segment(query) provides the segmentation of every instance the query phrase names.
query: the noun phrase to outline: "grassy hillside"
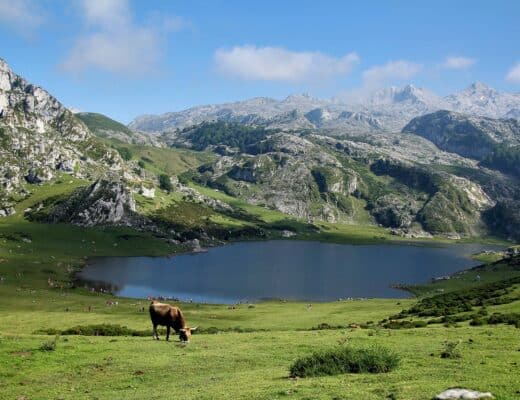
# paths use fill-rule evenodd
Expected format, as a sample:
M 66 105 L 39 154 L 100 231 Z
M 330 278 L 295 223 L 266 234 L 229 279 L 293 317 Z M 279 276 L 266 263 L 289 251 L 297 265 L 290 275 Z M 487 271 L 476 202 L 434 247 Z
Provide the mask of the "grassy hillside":
M 76 117 L 83 121 L 89 128 L 92 132 L 112 131 L 121 132 L 125 133 L 130 136 L 132 135 L 132 131 L 124 125 L 114 120 L 109 118 L 102 114 L 96 113 L 92 113 L 82 112 L 76 114 L 75 113 Z

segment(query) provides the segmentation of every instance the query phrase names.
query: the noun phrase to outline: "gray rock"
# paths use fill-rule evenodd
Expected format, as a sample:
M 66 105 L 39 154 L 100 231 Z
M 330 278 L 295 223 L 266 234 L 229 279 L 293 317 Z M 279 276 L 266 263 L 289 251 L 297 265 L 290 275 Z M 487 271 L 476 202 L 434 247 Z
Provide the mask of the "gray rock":
M 468 115 L 447 111 L 439 111 L 434 113 L 415 118 L 403 128 L 403 132 L 416 134 L 429 140 L 437 145 L 440 149 L 475 159 L 482 160 L 493 151 L 498 143 L 520 144 L 520 121 L 512 119 L 495 119 Z
M 122 182 L 103 180 L 99 180 L 90 186 L 79 189 L 66 201 L 58 205 L 50 214 L 50 220 L 53 222 L 66 222 L 84 226 L 104 225 L 109 224 L 130 225 L 135 212 L 135 203 L 129 189 L 125 187 Z
M 459 388 L 455 388 L 453 389 L 449 389 L 439 394 L 435 398 L 435 400 L 457 400 L 461 399 L 468 400 L 491 399 L 495 397 L 489 392 L 480 392 L 472 390 Z
M 6 217 L 14 214 L 16 213 L 15 208 L 7 206 L 9 207 L 1 208 L 0 209 L 0 217 Z
M 118 171 L 124 169 L 124 165 L 118 153 L 98 141 L 85 125 L 55 98 L 43 89 L 28 82 L 20 76 L 14 73 L 4 61 L 0 59 L 0 187 L 8 193 L 22 191 L 22 185 L 24 180 L 30 183 L 38 183 L 51 180 L 61 172 L 74 174 L 80 177 L 94 180 L 109 170 Z

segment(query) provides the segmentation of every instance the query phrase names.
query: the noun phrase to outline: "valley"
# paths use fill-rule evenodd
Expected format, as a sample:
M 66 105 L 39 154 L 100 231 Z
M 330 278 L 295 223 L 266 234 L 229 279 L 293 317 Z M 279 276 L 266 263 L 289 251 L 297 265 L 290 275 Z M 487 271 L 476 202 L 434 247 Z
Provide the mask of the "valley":
M 517 165 L 520 136 L 518 120 L 511 118 L 520 102 L 517 94 L 500 93 L 478 82 L 459 94 L 441 98 L 413 86 L 385 90 L 363 104 L 349 104 L 297 95 L 281 100 L 259 98 L 231 104 L 204 106 L 159 116 L 137 117 L 128 127 L 99 113 L 73 113 L 45 90 L 25 80 L 0 59 L 0 394 L 16 399 L 161 398 L 180 391 L 189 399 L 240 398 L 324 398 L 406 399 L 431 398 L 446 388 L 460 385 L 491 392 L 499 399 L 516 399 L 519 387 L 518 317 L 520 312 L 518 248 L 520 237 L 520 189 Z M 440 264 L 435 246 L 467 246 L 476 250 L 505 248 L 509 251 L 480 254 L 441 272 L 444 276 L 425 274 L 404 282 L 394 282 L 407 298 L 378 298 L 351 290 L 337 278 L 338 293 L 313 301 L 260 300 L 260 294 L 250 303 L 212 304 L 178 302 L 190 324 L 201 328 L 188 345 L 152 341 L 146 294 L 128 298 L 75 279 L 93 257 L 170 257 L 231 243 L 236 247 L 294 241 L 296 247 L 283 253 L 295 261 L 320 244 L 327 250 L 348 244 L 366 252 L 361 261 L 382 248 L 428 249 L 408 264 L 412 275 L 415 265 Z M 384 374 L 350 374 L 300 379 L 288 377 L 291 363 L 315 351 L 341 347 L 384 346 L 400 356 L 399 368 Z M 378 278 L 405 263 L 389 251 L 372 261 Z M 315 285 L 323 256 L 314 259 L 308 284 Z M 380 290 L 397 291 L 384 282 Z M 454 347 L 456 356 L 443 356 Z M 369 273 L 361 281 L 370 285 Z

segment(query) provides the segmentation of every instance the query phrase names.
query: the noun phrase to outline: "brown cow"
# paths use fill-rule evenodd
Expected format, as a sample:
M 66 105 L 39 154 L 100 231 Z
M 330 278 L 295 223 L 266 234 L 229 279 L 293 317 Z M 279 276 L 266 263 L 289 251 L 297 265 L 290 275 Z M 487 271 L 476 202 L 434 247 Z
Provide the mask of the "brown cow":
M 180 340 L 183 342 L 188 342 L 192 332 L 196 330 L 198 327 L 191 328 L 187 327 L 184 317 L 181 311 L 178 307 L 156 301 L 152 301 L 149 307 L 149 311 L 153 326 L 153 338 L 159 340 L 159 337 L 157 331 L 157 326 L 159 325 L 167 327 L 167 331 L 166 340 L 169 341 L 170 332 L 170 328 L 173 328 L 179 335 Z

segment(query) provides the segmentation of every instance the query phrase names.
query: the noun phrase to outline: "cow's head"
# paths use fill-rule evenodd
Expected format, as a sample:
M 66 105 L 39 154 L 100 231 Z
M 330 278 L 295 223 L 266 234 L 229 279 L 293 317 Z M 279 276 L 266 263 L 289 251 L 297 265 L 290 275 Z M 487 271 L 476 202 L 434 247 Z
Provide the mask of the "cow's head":
M 186 327 L 179 330 L 179 336 L 181 341 L 184 342 L 189 342 L 192 332 L 193 332 L 199 327 L 188 328 L 190 327 Z

